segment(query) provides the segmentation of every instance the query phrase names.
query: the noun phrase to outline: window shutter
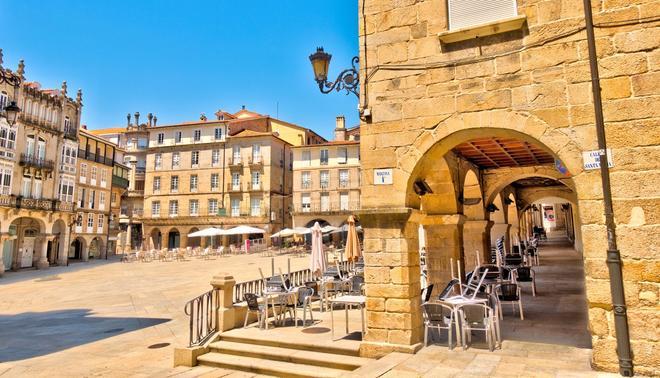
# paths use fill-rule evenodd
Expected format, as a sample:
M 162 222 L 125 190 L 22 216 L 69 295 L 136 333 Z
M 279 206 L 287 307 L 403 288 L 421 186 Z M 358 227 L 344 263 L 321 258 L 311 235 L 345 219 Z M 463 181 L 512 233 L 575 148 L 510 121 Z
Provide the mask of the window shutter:
M 516 16 L 517 16 L 516 0 L 448 0 L 449 24 L 449 29 L 454 30 L 487 23 Z

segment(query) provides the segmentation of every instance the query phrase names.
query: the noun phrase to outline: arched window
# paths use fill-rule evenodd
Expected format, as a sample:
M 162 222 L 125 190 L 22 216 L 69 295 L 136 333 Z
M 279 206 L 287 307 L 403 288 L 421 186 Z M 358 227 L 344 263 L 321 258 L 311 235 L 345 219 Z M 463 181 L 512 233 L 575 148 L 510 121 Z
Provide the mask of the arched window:
M 3 111 L 4 109 L 7 105 L 9 101 L 7 92 L 3 91 L 1 92 L 0 93 L 0 111 Z
M 69 117 L 67 116 L 65 116 L 64 123 L 64 132 L 66 133 L 70 131 L 71 126 L 71 122 Z

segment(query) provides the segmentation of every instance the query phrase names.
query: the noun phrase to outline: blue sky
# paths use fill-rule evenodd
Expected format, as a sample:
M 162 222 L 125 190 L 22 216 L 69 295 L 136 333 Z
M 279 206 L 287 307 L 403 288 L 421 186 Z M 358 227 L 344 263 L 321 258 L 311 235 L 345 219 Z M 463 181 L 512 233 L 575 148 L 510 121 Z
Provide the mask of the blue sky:
M 128 0 L 99 1 L 29 0 L 0 0 L 0 47 L 4 52 L 4 66 L 14 70 L 19 59 L 25 59 L 27 80 L 37 80 L 45 87 L 60 87 L 62 81 L 67 80 L 70 94 L 82 87 L 84 96 L 83 123 L 92 129 L 125 125 L 125 114 L 138 111 L 145 117 L 148 112 L 156 114 L 161 124 L 197 119 L 203 111 L 210 119 L 217 109 L 235 112 L 243 105 L 262 114 L 277 115 L 282 119 L 316 130 L 326 137 L 331 137 L 335 115 L 345 114 L 348 125 L 358 124 L 357 97 L 343 93 L 321 94 L 314 80 L 308 57 L 320 44 L 333 55 L 329 76 L 333 79 L 358 51 L 356 0 L 309 1 L 299 0 L 271 1 L 241 1 L 219 0 L 212 1 Z

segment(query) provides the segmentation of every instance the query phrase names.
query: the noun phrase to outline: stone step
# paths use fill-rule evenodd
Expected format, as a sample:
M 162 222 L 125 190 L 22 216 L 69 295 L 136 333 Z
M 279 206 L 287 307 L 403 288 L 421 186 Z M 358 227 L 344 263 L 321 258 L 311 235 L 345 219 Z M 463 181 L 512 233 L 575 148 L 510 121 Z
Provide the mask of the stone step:
M 258 358 L 211 352 L 198 357 L 198 363 L 202 365 L 269 375 L 280 377 L 290 377 L 294 378 L 309 377 L 339 377 L 346 373 L 346 370 L 295 363 L 280 361 L 269 360 Z
M 375 360 L 359 357 L 320 352 L 312 348 L 308 350 L 292 349 L 280 347 L 264 345 L 250 344 L 222 340 L 214 343 L 210 344 L 211 351 L 226 354 L 259 358 L 268 360 L 290 362 L 300 364 L 311 365 L 351 371 L 356 369 Z
M 238 343 L 247 344 L 268 346 L 307 351 L 312 350 L 317 352 L 341 355 L 359 357 L 359 343 L 356 348 L 353 344 L 343 345 L 339 342 L 335 342 L 332 344 L 319 344 L 312 341 L 308 342 L 302 341 L 298 341 L 292 342 L 279 339 L 278 340 L 270 339 L 261 339 L 222 334 L 220 337 L 220 341 L 228 341 Z

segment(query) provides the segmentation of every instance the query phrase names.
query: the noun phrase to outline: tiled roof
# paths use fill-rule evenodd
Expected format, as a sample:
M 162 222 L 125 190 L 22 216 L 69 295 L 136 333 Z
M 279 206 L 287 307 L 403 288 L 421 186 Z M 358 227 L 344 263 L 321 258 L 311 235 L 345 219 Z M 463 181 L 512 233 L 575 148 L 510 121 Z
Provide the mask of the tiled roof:
M 127 130 L 126 129 L 121 127 L 118 127 L 114 128 L 97 129 L 93 130 L 87 130 L 87 132 L 94 135 L 98 135 L 115 134 L 123 133 Z
M 301 148 L 320 147 L 324 146 L 345 145 L 358 145 L 361 143 L 358 141 L 351 140 L 347 141 L 331 141 L 319 144 L 311 144 L 305 145 L 295 146 L 292 148 Z

